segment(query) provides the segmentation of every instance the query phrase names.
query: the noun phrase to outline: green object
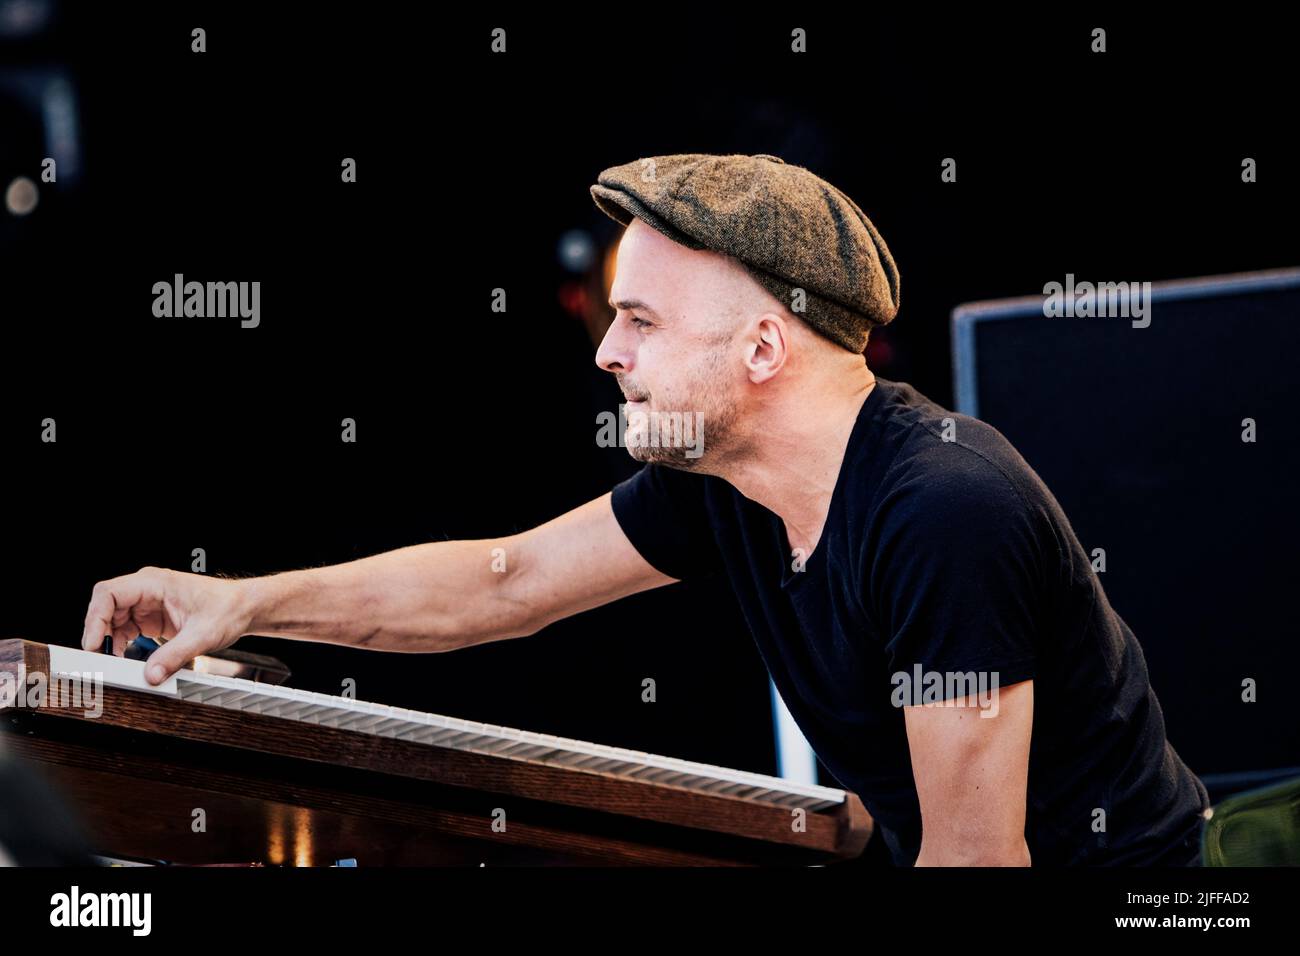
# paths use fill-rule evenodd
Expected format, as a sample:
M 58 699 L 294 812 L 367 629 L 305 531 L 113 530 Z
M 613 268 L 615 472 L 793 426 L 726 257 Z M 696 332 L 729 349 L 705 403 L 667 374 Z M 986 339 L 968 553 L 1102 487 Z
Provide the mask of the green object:
M 1227 797 L 1213 810 L 1202 831 L 1202 865 L 1207 866 L 1300 866 L 1300 776 L 1292 779 Z

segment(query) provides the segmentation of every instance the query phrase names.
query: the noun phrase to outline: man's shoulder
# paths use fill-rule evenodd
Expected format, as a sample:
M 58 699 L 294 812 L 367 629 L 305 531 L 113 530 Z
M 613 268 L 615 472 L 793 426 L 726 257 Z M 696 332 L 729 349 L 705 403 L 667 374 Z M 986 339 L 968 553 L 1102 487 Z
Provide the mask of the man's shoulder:
M 900 499 L 921 508 L 946 513 L 996 505 L 1004 507 L 1026 506 L 1042 493 L 1041 481 L 1008 439 L 992 425 L 973 417 L 944 408 L 903 384 L 885 406 L 882 427 L 892 449 L 888 467 L 881 476 L 878 502 Z
M 937 438 L 943 445 L 951 445 L 978 453 L 993 461 L 1019 456 L 1008 439 L 993 426 L 979 419 L 948 409 L 905 382 L 888 382 L 883 397 L 881 416 L 884 429 L 896 439 L 911 440 L 919 447 L 929 447 L 925 437 Z

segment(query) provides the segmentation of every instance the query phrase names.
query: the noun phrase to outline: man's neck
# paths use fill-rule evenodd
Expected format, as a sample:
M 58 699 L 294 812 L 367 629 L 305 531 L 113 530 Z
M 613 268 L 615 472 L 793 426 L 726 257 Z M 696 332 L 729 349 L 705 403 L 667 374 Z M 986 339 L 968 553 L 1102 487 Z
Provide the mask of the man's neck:
M 812 553 L 820 539 L 854 426 L 867 398 L 876 384 L 875 376 L 863 366 L 861 379 L 849 387 L 812 402 L 802 398 L 765 416 L 763 434 L 750 437 L 749 452 L 719 474 L 746 497 L 764 506 L 783 520 L 790 549 L 799 549 L 805 558 Z

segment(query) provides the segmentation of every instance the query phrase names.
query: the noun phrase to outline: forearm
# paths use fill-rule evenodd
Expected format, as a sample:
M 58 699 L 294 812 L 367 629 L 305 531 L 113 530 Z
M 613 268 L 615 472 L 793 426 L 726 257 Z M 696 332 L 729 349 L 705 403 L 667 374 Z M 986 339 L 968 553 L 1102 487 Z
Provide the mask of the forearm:
M 527 610 L 511 597 L 513 570 L 494 570 L 494 548 L 508 548 L 507 538 L 420 544 L 333 566 L 292 571 L 244 581 L 248 633 L 396 652 L 435 652 L 530 633 Z M 496 567 L 512 568 L 516 561 L 497 562 Z

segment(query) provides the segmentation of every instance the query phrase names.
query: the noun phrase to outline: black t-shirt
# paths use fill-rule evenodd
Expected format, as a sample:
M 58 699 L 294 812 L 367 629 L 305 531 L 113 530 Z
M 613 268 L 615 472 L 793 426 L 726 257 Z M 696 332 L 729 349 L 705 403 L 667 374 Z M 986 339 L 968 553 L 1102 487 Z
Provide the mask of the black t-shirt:
M 1025 836 L 1034 864 L 1185 864 L 1196 861 L 1207 790 L 1166 741 L 1164 722 L 1137 639 L 1110 605 L 1088 558 L 1058 504 L 1043 482 L 1003 436 L 984 422 L 945 410 L 906 385 L 878 378 L 854 425 L 820 539 L 800 571 L 789 550 L 782 520 L 719 478 L 649 464 L 613 489 L 613 511 L 632 544 L 657 570 L 683 581 L 725 573 L 778 690 L 816 753 L 842 786 L 858 794 L 872 814 L 897 864 L 912 865 L 920 849 L 921 817 L 895 674 L 996 672 L 1001 688 L 1031 678 L 1035 681 Z

